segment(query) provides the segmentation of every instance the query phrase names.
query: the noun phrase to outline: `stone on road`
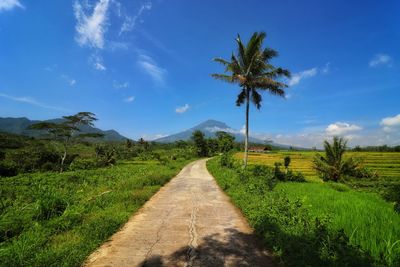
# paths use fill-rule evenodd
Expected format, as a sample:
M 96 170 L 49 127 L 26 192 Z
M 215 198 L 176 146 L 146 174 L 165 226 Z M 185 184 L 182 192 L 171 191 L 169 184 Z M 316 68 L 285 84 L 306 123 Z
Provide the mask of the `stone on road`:
M 206 160 L 202 159 L 189 164 L 174 178 L 150 199 L 137 213 L 133 215 L 120 231 L 115 234 L 86 260 L 85 266 L 226 266 L 275 266 L 271 256 L 266 250 L 259 246 L 248 224 L 237 208 L 233 206 L 229 199 L 220 189 L 213 178 L 206 169 Z

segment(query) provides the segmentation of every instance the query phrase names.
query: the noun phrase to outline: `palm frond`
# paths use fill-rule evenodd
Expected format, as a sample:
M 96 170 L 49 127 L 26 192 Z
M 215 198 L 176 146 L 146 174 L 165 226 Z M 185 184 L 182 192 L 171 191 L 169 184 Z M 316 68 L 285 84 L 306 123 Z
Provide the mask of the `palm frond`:
M 230 65 L 228 64 L 232 63 L 222 58 L 213 58 L 213 61 L 216 62 L 220 63 L 225 66 Z
M 256 90 L 252 90 L 251 95 L 251 99 L 253 103 L 256 107 L 258 109 L 262 108 L 261 107 L 262 98 L 261 94 L 259 94 Z
M 242 89 L 240 93 L 237 97 L 236 104 L 238 106 L 242 105 L 245 101 L 247 96 L 246 89 Z
M 238 61 L 239 61 L 242 68 L 243 69 L 245 69 L 247 64 L 246 57 L 246 51 L 245 47 L 240 38 L 240 36 L 238 33 L 238 37 L 236 39 L 238 47 Z
M 234 83 L 235 81 L 234 76 L 223 74 L 211 74 L 212 77 L 216 79 L 224 81 L 230 83 Z

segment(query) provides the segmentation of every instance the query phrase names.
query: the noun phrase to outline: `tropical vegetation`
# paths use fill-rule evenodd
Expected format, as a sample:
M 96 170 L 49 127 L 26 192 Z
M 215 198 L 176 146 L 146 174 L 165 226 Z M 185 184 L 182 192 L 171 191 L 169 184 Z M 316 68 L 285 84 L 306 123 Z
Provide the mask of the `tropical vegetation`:
M 263 48 L 263 43 L 266 36 L 265 32 L 255 32 L 251 37 L 247 44 L 243 43 L 239 34 L 236 40 L 238 50 L 236 56 L 233 52 L 230 61 L 220 58 L 215 58 L 214 61 L 222 64 L 225 68 L 225 74 L 212 74 L 212 77 L 226 82 L 239 84 L 241 91 L 237 97 L 236 104 L 238 107 L 245 103 L 245 136 L 244 159 L 244 167 L 247 167 L 248 155 L 249 131 L 249 117 L 250 101 L 259 109 L 261 108 L 262 97 L 261 92 L 266 91 L 274 95 L 284 97 L 287 85 L 279 79 L 283 77 L 290 77 L 290 72 L 280 67 L 273 66 L 270 61 L 279 54 L 271 48 Z

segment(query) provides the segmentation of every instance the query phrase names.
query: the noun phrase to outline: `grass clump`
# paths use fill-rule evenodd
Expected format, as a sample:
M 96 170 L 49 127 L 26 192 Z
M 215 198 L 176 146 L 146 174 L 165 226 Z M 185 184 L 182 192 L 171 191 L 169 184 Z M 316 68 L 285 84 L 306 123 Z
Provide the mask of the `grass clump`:
M 272 189 L 265 178 L 262 183 L 256 176 L 245 179 L 233 168 L 222 167 L 218 158 L 208 161 L 207 166 L 221 187 L 230 196 L 232 200 L 243 212 L 256 232 L 285 266 L 398 266 L 400 262 L 400 228 L 400 218 L 392 209 L 391 205 L 376 195 L 369 193 L 357 192 L 345 186 L 340 186 L 332 188 L 331 184 L 317 183 L 278 182 Z M 273 179 L 273 172 L 269 173 L 263 173 Z

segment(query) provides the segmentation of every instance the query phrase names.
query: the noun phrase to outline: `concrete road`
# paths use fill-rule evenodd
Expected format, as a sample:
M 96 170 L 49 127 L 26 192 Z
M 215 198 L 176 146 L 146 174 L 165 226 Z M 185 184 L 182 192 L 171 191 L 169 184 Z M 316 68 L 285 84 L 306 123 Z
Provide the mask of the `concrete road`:
M 206 160 L 202 159 L 189 164 L 174 178 L 150 199 L 137 213 L 133 215 L 122 229 L 114 235 L 87 259 L 85 266 L 276 266 L 268 252 L 258 245 L 247 222 L 236 207 L 232 205 L 229 199 L 220 189 L 213 178 L 206 169 Z

